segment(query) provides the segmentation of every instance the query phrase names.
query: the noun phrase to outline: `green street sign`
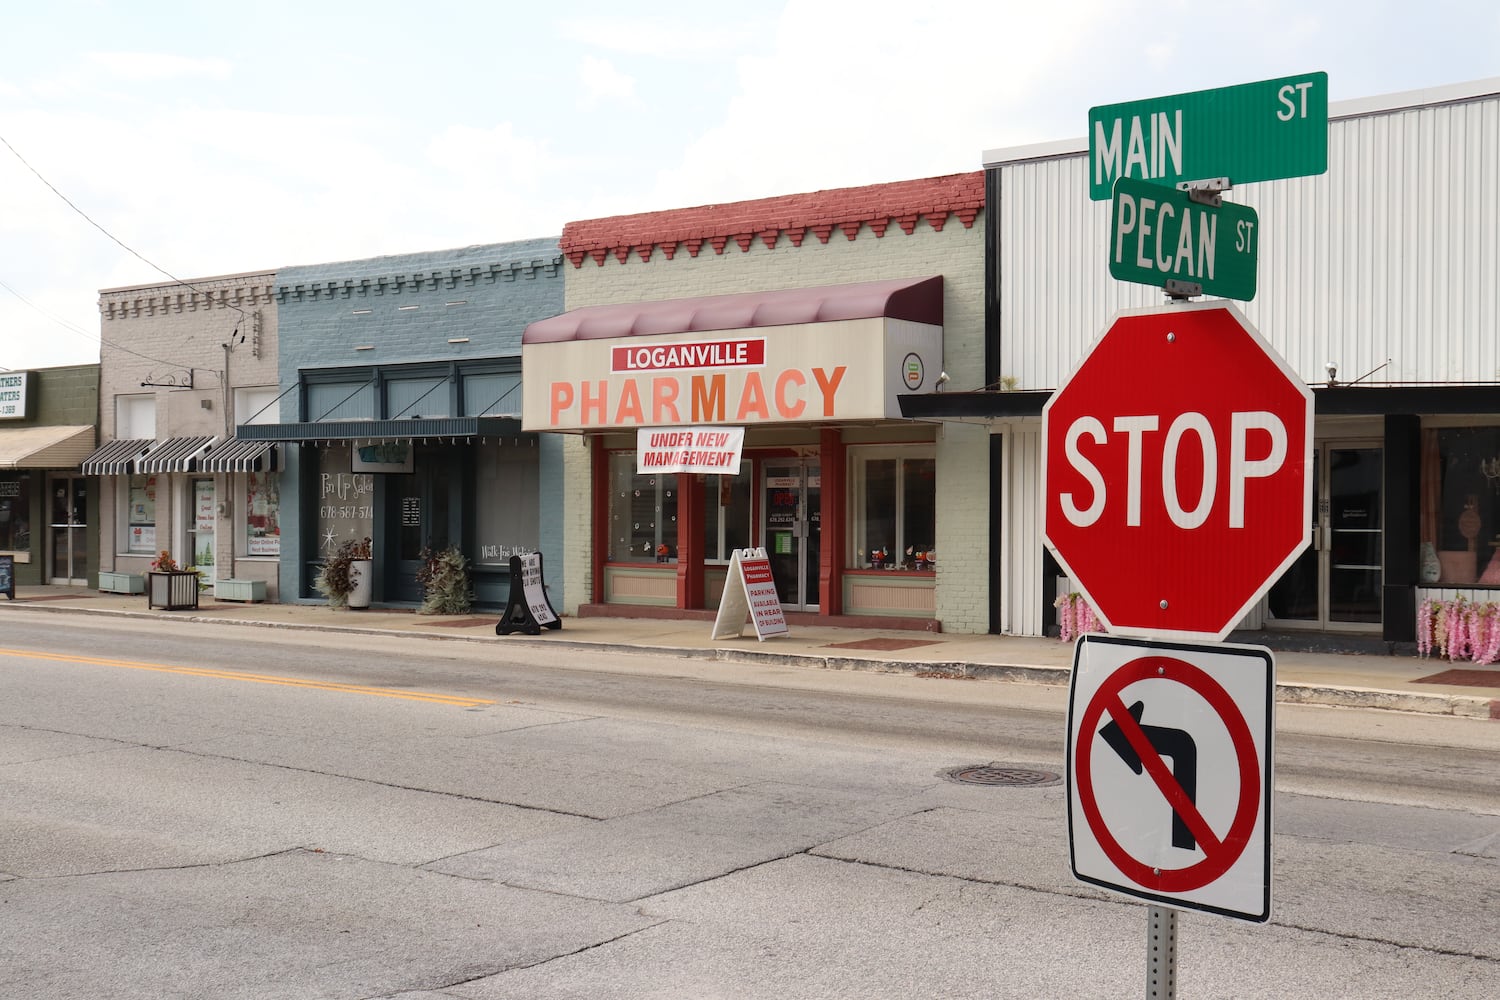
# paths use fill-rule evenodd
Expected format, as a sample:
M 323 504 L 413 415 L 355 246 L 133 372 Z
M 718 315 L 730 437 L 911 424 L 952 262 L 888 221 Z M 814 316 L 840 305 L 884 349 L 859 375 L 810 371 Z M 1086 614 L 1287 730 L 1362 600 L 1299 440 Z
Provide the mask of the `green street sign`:
M 1246 301 L 1253 299 L 1256 290 L 1258 250 L 1258 215 L 1252 208 L 1223 202 L 1216 206 L 1195 202 L 1186 191 L 1123 177 L 1115 182 L 1111 218 L 1109 273 L 1118 280 L 1160 286 L 1184 294 L 1210 294 Z
M 1110 200 L 1115 181 L 1123 176 L 1172 186 L 1179 182 L 1226 178 L 1233 184 L 1321 174 L 1327 171 L 1327 73 L 1317 72 L 1235 86 L 1097 107 L 1089 111 L 1090 200 Z

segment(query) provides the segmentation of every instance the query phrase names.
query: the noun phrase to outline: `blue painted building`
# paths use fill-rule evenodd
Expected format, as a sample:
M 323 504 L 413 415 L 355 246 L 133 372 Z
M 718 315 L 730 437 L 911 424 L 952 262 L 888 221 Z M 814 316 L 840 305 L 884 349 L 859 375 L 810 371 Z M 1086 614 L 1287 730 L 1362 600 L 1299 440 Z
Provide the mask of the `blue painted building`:
M 536 550 L 545 554 L 549 590 L 562 593 L 561 443 L 521 431 L 521 335 L 527 324 L 564 310 L 562 260 L 555 237 L 280 269 L 275 294 L 279 316 L 279 423 L 244 422 L 236 429 L 239 439 L 279 443 L 282 601 L 322 601 L 313 584 L 322 561 L 345 539 L 371 538 L 374 562 L 373 603 L 388 605 L 418 603 L 422 596 L 416 578 L 426 552 L 454 545 L 470 560 L 478 607 L 500 608 L 509 595 L 509 558 Z

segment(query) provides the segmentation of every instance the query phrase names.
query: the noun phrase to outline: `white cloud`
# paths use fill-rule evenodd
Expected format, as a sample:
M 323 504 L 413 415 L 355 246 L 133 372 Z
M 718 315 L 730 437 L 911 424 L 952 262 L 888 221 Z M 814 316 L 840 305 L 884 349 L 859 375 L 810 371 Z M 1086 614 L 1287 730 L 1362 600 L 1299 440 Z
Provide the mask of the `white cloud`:
M 164 53 L 126 52 L 90 52 L 85 54 L 86 61 L 119 80 L 138 81 L 192 78 L 227 79 L 231 74 L 230 62 L 221 58 L 193 58 Z
M 580 63 L 577 77 L 580 90 L 576 106 L 583 111 L 592 111 L 605 104 L 618 104 L 627 107 L 639 107 L 635 79 L 622 73 L 608 60 L 592 56 L 585 56 Z
M 569 18 L 558 23 L 557 30 L 564 40 L 603 50 L 640 56 L 691 61 L 711 61 L 731 56 L 743 46 L 745 40 L 755 29 L 755 22 L 747 20 L 697 25 L 674 19 L 640 17 L 602 18 Z M 715 18 L 723 8 L 711 4 L 707 9 Z

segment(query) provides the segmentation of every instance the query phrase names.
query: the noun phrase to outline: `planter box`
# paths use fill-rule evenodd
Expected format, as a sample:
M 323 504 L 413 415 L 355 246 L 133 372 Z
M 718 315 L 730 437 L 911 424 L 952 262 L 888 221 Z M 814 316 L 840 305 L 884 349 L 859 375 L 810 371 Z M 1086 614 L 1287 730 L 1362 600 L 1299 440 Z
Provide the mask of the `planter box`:
M 146 585 L 145 577 L 139 574 L 99 571 L 98 590 L 101 592 L 132 595 L 137 594 L 144 594 Z
M 266 581 L 257 580 L 223 579 L 216 582 L 215 599 L 221 601 L 262 602 L 266 600 Z
M 169 610 L 197 609 L 199 604 L 199 579 L 197 573 L 154 573 L 147 573 L 147 587 L 148 609 L 157 608 Z

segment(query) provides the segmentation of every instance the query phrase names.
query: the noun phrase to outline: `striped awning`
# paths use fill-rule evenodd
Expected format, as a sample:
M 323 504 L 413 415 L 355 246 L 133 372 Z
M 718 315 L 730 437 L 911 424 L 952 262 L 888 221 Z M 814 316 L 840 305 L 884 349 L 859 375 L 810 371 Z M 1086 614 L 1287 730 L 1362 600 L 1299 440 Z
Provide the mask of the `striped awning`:
M 199 461 L 200 471 L 218 473 L 275 471 L 278 467 L 278 451 L 275 442 L 238 438 L 230 438 L 215 444 Z
M 133 472 L 134 460 L 148 450 L 155 442 L 151 439 L 116 439 L 103 444 L 80 463 L 80 471 L 86 475 L 121 475 Z
M 93 451 L 94 427 L 90 425 L 79 426 L 63 425 L 42 425 L 27 427 L 0 429 L 0 469 L 73 469 Z
M 136 461 L 137 470 L 144 474 L 180 473 L 196 471 L 199 457 L 217 439 L 212 436 L 192 436 L 163 439 Z

